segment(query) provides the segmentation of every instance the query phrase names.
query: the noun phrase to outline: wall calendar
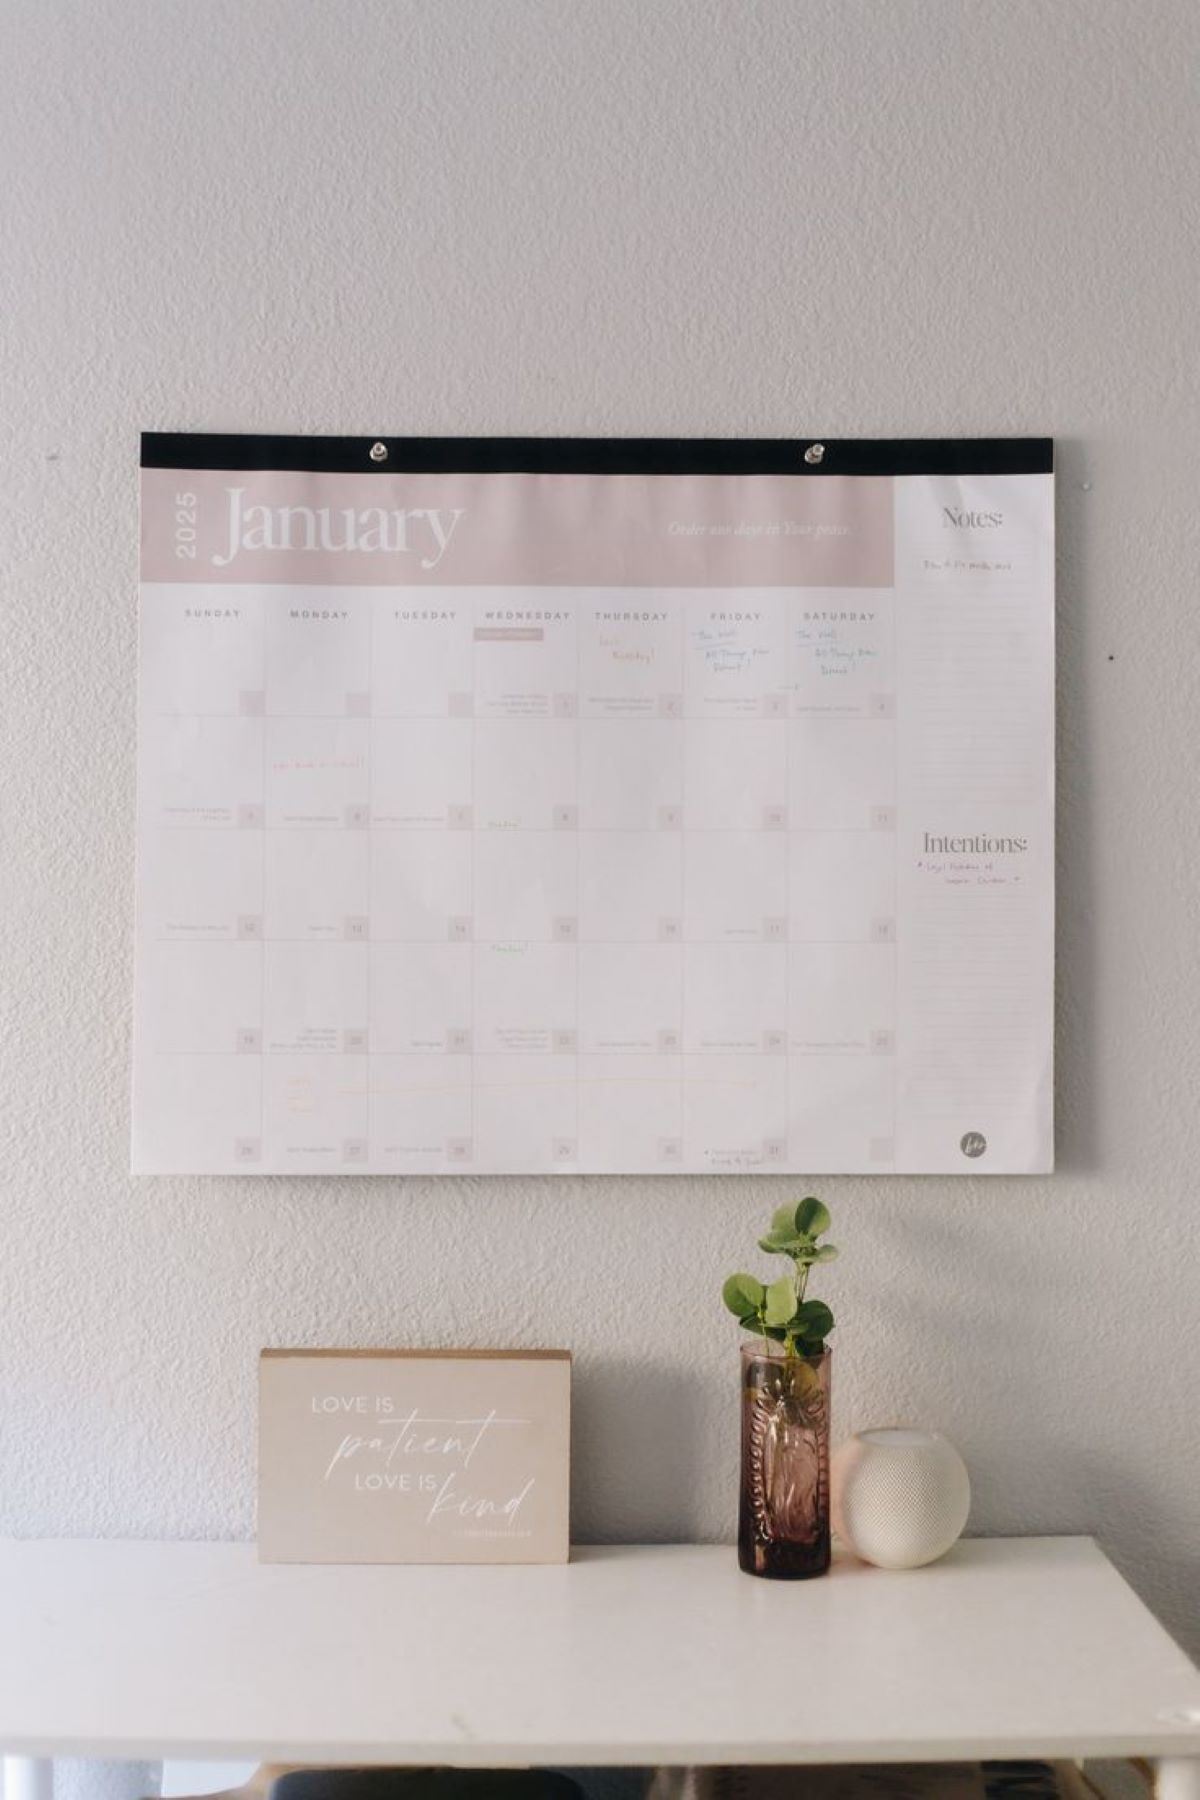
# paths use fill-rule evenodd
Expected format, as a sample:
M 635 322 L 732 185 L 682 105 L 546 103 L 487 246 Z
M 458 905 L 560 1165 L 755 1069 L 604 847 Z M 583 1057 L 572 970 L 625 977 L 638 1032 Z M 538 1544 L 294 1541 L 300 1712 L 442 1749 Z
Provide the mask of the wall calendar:
M 150 435 L 143 440 L 134 1161 L 137 1172 L 1035 1172 L 1052 1166 L 1053 816 L 1053 492 L 1049 441 L 370 440 Z

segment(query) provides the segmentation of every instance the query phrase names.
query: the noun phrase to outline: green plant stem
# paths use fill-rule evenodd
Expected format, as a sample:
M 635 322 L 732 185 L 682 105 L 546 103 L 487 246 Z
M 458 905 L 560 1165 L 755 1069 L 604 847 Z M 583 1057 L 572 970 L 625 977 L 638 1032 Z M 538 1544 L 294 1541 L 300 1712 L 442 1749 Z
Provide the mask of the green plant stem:
M 798 1310 L 804 1299 L 811 1264 L 797 1262 L 795 1266 L 795 1280 L 796 1310 Z M 788 1357 L 794 1358 L 798 1356 L 794 1335 L 789 1333 L 785 1340 L 785 1352 Z

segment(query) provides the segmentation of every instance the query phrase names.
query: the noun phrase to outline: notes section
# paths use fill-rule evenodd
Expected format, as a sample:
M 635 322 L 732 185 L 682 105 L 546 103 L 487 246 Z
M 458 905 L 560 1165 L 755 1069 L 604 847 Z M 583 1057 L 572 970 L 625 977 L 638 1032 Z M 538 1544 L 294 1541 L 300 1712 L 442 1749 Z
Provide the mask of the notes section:
M 900 916 L 897 1004 L 904 1022 L 897 1067 L 898 1165 L 943 1172 L 1038 1171 L 1052 1168 L 1053 828 L 1054 773 L 1051 479 L 1047 476 L 1009 476 L 978 480 L 896 482 L 896 535 L 899 686 L 906 699 L 898 727 L 901 779 L 897 837 Z

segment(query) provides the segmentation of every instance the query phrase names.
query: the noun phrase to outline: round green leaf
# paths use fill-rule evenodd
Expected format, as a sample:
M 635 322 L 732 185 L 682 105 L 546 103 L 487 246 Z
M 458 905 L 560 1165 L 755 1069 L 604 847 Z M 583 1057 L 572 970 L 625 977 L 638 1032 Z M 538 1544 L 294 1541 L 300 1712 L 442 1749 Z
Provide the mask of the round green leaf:
M 817 1262 L 829 1262 L 838 1258 L 839 1252 L 836 1246 L 829 1243 L 815 1247 L 812 1259 Z
M 723 1286 L 722 1295 L 725 1304 L 729 1310 L 741 1318 L 748 1314 L 757 1314 L 763 1306 L 765 1295 L 763 1284 L 750 1274 L 737 1273 L 728 1277 Z
M 829 1210 L 821 1201 L 814 1197 L 805 1197 L 794 1209 L 794 1229 L 800 1236 L 813 1237 L 821 1235 L 830 1228 L 831 1218 Z
M 797 1202 L 790 1202 L 774 1211 L 772 1217 L 769 1235 L 773 1237 L 786 1238 L 794 1237 L 796 1233 L 796 1222 Z
M 807 1300 L 799 1307 L 795 1315 L 794 1328 L 797 1333 L 807 1339 L 812 1338 L 822 1339 L 833 1328 L 834 1320 L 831 1310 L 822 1300 Z
M 792 1276 L 786 1275 L 773 1283 L 766 1289 L 764 1318 L 769 1326 L 785 1326 L 792 1320 L 796 1305 L 795 1284 Z

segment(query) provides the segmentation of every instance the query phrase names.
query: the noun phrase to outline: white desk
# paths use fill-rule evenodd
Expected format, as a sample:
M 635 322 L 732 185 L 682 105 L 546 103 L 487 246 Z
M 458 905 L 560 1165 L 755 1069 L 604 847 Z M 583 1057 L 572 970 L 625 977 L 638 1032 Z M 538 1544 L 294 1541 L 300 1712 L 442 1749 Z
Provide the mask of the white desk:
M 898 1575 L 844 1561 L 827 1578 L 791 1585 L 742 1576 L 732 1548 L 683 1546 L 582 1549 L 566 1568 L 414 1568 L 259 1566 L 252 1545 L 217 1543 L 0 1541 L 0 1746 L 12 1756 L 13 1800 L 46 1792 L 46 1758 L 250 1758 L 292 1763 L 508 1765 L 906 1761 L 987 1757 L 1145 1756 L 1162 1759 L 1162 1793 L 1200 1798 L 1200 1676 L 1089 1539 L 966 1541 L 937 1566 Z

